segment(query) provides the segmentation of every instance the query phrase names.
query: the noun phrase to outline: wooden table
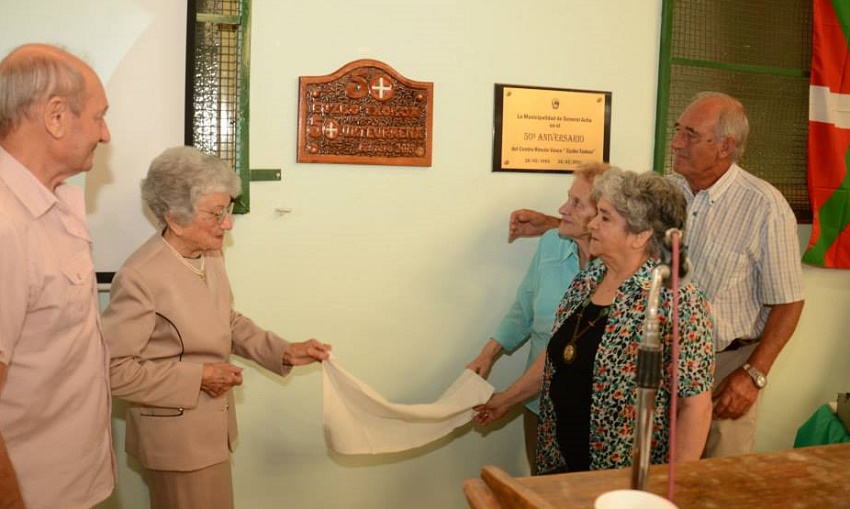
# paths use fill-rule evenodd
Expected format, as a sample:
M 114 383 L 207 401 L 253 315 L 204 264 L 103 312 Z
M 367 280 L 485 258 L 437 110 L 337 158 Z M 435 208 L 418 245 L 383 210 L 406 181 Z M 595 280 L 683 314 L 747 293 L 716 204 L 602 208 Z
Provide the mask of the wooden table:
M 850 444 L 838 444 L 724 458 L 709 459 L 676 465 L 673 502 L 681 509 L 700 508 L 735 509 L 742 508 L 788 509 L 809 508 L 850 508 Z M 481 479 L 466 480 L 463 488 L 470 508 L 478 509 L 593 509 L 594 500 L 602 493 L 616 489 L 630 489 L 631 468 L 534 477 L 513 478 L 497 467 L 485 466 L 481 472 Z M 650 466 L 648 490 L 666 498 L 668 473 L 667 465 Z

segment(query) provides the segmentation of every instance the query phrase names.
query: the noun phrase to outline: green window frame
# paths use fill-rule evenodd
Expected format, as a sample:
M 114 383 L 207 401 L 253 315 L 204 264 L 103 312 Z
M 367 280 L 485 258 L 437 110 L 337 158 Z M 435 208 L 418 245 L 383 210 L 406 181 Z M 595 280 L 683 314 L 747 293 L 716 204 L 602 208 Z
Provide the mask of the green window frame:
M 194 146 L 203 152 L 215 155 L 229 163 L 242 180 L 242 193 L 234 207 L 234 213 L 247 213 L 250 209 L 249 124 L 250 0 L 187 0 L 186 96 L 184 144 Z
M 697 92 L 709 90 L 727 93 L 741 100 L 747 110 L 752 133 L 740 163 L 746 170 L 770 182 L 783 193 L 800 223 L 812 223 L 812 213 L 807 186 L 808 103 L 811 59 L 813 2 L 808 0 L 663 0 L 654 161 L 655 170 L 664 174 L 672 172 L 672 155 L 669 145 L 678 116 Z

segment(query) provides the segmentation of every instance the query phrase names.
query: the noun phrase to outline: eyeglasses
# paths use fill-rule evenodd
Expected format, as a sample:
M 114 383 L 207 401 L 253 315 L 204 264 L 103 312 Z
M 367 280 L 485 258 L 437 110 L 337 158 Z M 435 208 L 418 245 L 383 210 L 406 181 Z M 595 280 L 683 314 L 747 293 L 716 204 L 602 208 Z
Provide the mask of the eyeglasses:
M 199 209 L 199 211 L 212 215 L 214 217 L 218 224 L 222 224 L 226 218 L 232 215 L 235 204 L 234 202 L 230 202 L 228 206 L 220 209 L 216 211 L 212 211 L 204 210 Z
M 704 140 L 708 143 L 711 143 L 712 139 L 711 137 L 704 138 L 704 136 L 700 134 L 691 128 L 684 128 L 678 125 L 674 126 L 673 138 L 677 137 L 678 135 L 682 133 L 685 135 L 687 143 L 690 145 L 694 145 L 699 143 Z

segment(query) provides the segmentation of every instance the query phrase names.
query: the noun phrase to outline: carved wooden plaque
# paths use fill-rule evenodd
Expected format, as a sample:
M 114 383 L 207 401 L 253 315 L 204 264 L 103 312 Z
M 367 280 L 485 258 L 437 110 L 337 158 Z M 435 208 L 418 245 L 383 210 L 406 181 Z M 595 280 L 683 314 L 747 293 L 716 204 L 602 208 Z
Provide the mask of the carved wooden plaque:
M 412 81 L 402 76 L 389 66 L 376 60 L 362 59 L 349 63 L 331 75 L 323 76 L 299 77 L 298 146 L 297 162 L 418 166 L 431 166 L 432 142 L 433 83 Z

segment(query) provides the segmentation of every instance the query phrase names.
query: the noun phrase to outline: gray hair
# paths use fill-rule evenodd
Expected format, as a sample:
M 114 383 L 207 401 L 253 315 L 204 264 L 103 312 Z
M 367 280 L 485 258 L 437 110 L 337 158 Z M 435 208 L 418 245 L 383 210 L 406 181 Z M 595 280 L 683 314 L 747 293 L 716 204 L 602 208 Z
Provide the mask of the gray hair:
M 86 95 L 85 78 L 79 65 L 74 65 L 80 60 L 58 47 L 41 44 L 30 44 L 17 47 L 0 62 L 0 137 L 4 137 L 19 126 L 25 117 L 31 118 L 37 116 L 42 105 L 53 97 L 64 97 L 67 101 L 73 115 L 79 115 L 85 102 Z
M 718 115 L 717 122 L 713 136 L 717 138 L 730 137 L 735 141 L 735 149 L 731 155 L 733 161 L 738 163 L 745 150 L 749 132 L 749 123 L 745 108 L 740 101 L 726 94 L 718 92 L 701 92 L 695 96 L 693 104 L 699 101 L 708 100 L 714 101 L 721 105 Z
M 687 205 L 684 195 L 670 180 L 654 172 L 637 173 L 612 167 L 595 180 L 593 194 L 596 201 L 602 197 L 606 198 L 625 220 L 627 233 L 640 233 L 648 230 L 652 230 L 652 240 L 647 249 L 649 256 L 659 256 L 667 229 L 674 228 L 684 231 L 687 217 Z
M 167 149 L 152 161 L 146 177 L 141 184 L 142 200 L 161 224 L 166 225 L 165 216 L 167 212 L 181 225 L 190 224 L 195 214 L 195 205 L 200 198 L 212 193 L 227 193 L 233 200 L 241 193 L 241 181 L 232 168 L 218 157 L 202 153 L 194 147 L 180 146 Z

